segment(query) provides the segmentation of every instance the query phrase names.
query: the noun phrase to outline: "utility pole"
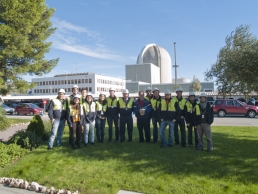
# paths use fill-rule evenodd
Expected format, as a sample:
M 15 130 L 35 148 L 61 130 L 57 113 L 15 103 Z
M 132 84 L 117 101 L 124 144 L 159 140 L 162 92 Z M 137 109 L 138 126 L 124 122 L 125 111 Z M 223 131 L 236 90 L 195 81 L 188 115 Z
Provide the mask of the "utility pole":
M 179 67 L 176 63 L 176 42 L 174 42 L 174 49 L 175 61 L 175 65 L 172 66 L 175 67 L 175 87 L 177 87 L 177 67 Z

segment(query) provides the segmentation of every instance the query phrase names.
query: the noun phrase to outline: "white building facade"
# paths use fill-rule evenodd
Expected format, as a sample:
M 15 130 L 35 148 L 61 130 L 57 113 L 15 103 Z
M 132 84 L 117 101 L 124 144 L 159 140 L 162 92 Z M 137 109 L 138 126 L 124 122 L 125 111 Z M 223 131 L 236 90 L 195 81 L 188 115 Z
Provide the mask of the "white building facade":
M 57 94 L 59 89 L 63 88 L 66 92 L 66 94 L 72 94 L 72 89 L 73 85 L 78 85 L 79 89 L 79 91 L 83 88 L 84 88 L 89 92 L 93 94 L 98 94 L 102 92 L 108 94 L 111 87 L 115 89 L 116 91 L 120 93 L 124 88 L 125 90 L 125 80 L 121 78 L 118 78 L 92 73 L 87 72 L 85 73 L 60 74 L 53 76 L 55 77 L 33 78 L 31 82 L 36 83 L 36 87 L 33 88 L 31 94 L 34 95 L 52 95 Z

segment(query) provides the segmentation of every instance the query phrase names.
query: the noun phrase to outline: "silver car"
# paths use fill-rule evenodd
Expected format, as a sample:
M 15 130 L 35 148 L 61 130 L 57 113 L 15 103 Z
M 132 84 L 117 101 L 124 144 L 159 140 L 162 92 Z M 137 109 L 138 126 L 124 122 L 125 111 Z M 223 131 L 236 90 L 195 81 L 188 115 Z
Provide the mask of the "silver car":
M 6 113 L 13 114 L 15 110 L 14 108 L 11 108 L 4 104 L 1 105 L 3 109 Z

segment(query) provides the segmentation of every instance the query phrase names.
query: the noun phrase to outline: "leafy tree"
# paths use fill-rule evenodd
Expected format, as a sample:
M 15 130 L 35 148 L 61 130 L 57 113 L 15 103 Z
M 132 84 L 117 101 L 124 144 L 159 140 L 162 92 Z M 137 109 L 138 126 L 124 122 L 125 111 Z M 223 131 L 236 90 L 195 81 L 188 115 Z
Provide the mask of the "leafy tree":
M 200 92 L 202 87 L 200 82 L 199 79 L 194 76 L 193 79 L 193 80 L 189 88 L 189 91 L 198 92 Z
M 215 82 L 218 86 L 218 92 L 224 95 L 227 94 L 235 93 L 239 92 L 245 95 L 253 91 L 258 91 L 257 77 L 258 73 L 258 41 L 256 37 L 250 32 L 250 26 L 246 25 L 241 25 L 234 30 L 225 40 L 226 44 L 219 52 L 216 63 L 212 65 L 210 70 L 208 70 L 204 73 L 207 80 L 211 80 L 215 77 Z
M 55 29 L 50 21 L 50 19 L 54 12 L 54 9 L 48 8 L 44 0 L 0 0 L 0 73 L 0 79 L 1 89 L 3 89 L 3 85 L 7 82 L 12 82 L 15 87 L 21 91 L 25 91 L 30 88 L 34 88 L 34 84 L 30 84 L 21 78 L 23 74 L 35 75 L 41 75 L 44 73 L 49 73 L 53 67 L 57 65 L 59 59 L 47 60 L 44 58 L 44 54 L 50 51 L 51 42 L 45 42 L 49 36 L 54 33 Z

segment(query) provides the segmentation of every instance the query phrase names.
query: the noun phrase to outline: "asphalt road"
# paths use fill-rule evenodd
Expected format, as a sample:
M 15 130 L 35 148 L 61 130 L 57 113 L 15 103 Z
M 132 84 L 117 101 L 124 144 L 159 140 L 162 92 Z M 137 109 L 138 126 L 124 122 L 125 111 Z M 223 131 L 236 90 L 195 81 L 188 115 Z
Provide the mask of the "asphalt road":
M 242 116 L 227 116 L 222 118 L 215 116 L 213 126 L 258 126 L 258 119 L 257 115 L 255 118 L 250 118 Z M 7 115 L 7 118 L 17 118 L 28 119 L 32 119 L 33 116 L 21 115 Z M 43 120 L 47 120 L 49 119 L 47 114 L 45 114 L 42 118 Z M 134 120 L 135 123 L 136 121 L 136 120 L 135 116 L 133 116 Z

